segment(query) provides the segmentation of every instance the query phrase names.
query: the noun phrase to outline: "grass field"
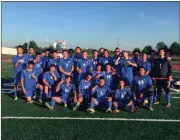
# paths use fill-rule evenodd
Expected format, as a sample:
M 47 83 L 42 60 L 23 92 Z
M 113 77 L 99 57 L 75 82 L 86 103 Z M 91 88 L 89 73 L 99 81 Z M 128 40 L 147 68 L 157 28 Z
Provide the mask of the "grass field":
M 30 104 L 26 104 L 24 99 L 20 99 L 16 101 L 13 100 L 10 94 L 6 94 L 2 92 L 1 97 L 2 111 L 1 109 L 2 117 L 14 116 L 12 117 L 38 117 L 38 118 L 25 119 L 25 118 L 20 119 L 16 118 L 12 119 L 8 118 L 2 118 L 2 139 L 7 140 L 17 140 L 15 139 L 24 140 L 43 140 L 47 139 L 54 140 L 107 140 L 121 140 L 119 139 L 127 140 L 131 139 L 136 140 L 142 140 L 140 139 L 149 140 L 180 140 L 180 98 L 172 98 L 172 107 L 167 109 L 164 105 L 165 101 L 165 95 L 162 99 L 162 104 L 158 105 L 153 105 L 154 110 L 155 111 L 151 112 L 143 108 L 139 109 L 134 113 L 130 113 L 122 110 L 119 114 L 107 114 L 102 111 L 97 110 L 95 114 L 89 114 L 84 111 L 73 111 L 69 108 L 65 108 L 57 103 L 54 111 L 49 111 L 46 107 L 37 103 Z M 12 83 L 13 69 L 11 63 L 2 63 L 2 85 L 2 89 L 9 89 L 13 87 L 10 86 L 3 86 L 4 83 Z M 112 120 L 115 119 L 121 119 L 119 118 L 134 119 L 138 120 Z M 172 97 L 180 97 L 180 94 L 173 93 Z M 176 122 L 167 122 L 172 120 L 176 120 Z M 81 120 L 75 120 L 72 118 L 78 118 Z M 91 120 L 83 120 L 84 119 L 88 119 L 91 118 Z M 94 118 L 98 119 L 100 120 L 92 120 Z M 47 117 L 44 119 L 39 117 Z M 65 118 L 61 117 L 68 117 L 71 119 Z M 148 119 L 146 120 L 141 120 L 139 119 Z M 150 120 L 154 118 L 154 121 Z

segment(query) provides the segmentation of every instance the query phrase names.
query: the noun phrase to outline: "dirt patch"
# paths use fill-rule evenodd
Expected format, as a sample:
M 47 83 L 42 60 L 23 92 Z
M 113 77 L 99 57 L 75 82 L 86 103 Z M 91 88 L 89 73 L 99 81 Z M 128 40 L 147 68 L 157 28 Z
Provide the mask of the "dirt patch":
M 2 59 L 1 62 L 6 62 L 11 63 L 12 61 L 12 59 Z

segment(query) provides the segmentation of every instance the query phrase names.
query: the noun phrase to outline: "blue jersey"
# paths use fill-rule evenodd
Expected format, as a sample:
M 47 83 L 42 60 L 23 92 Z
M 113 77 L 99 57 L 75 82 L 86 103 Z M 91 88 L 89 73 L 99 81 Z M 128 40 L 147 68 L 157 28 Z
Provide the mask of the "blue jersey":
M 35 72 L 32 70 L 33 71 L 23 70 L 21 73 L 21 79 L 24 79 L 24 87 L 26 90 L 34 88 L 36 84 L 36 80 L 33 78 L 32 77 L 33 73 L 35 76 Z
M 141 59 L 133 58 L 133 60 L 137 65 L 137 67 L 133 67 L 133 75 L 136 76 L 138 75 L 138 68 L 140 65 Z
M 135 63 L 133 59 L 126 59 L 128 60 L 124 59 L 121 59 L 120 61 L 121 65 L 120 63 L 121 67 L 121 75 L 127 77 L 133 77 L 133 66 L 128 64 L 127 65 L 127 61 L 130 61 L 131 63 Z
M 49 60 L 48 65 L 48 69 L 52 63 L 53 64 L 56 66 L 56 72 L 60 71 L 58 70 L 59 60 L 58 58 L 56 59 L 53 58 Z
M 59 63 L 59 67 L 60 67 L 66 72 L 70 72 L 72 68 L 74 65 L 72 59 L 68 58 L 67 59 L 61 58 L 63 59 L 60 59 Z
M 115 101 L 121 101 L 125 99 L 133 99 L 133 95 L 130 88 L 124 87 L 126 88 L 121 89 L 123 90 L 119 89 L 118 89 L 115 91 L 114 98 Z
M 75 85 L 70 83 L 71 84 L 67 85 L 66 82 L 63 82 L 60 86 L 59 89 L 62 96 L 67 96 L 71 94 L 72 92 L 76 92 L 76 90 Z
M 152 86 L 152 79 L 147 75 L 143 75 L 145 76 L 135 76 L 133 80 L 132 84 L 135 89 L 135 92 L 136 94 L 143 93 L 145 89 L 149 86 Z
M 112 72 L 103 72 L 103 76 L 106 82 L 106 85 L 111 88 L 113 85 L 112 86 L 113 83 Z
M 82 73 L 84 73 L 92 71 L 92 64 L 90 60 L 88 59 L 80 59 L 80 60 L 77 65 L 78 68 L 81 69 Z
M 103 57 L 100 58 L 98 62 L 101 64 L 102 68 L 102 70 L 105 70 L 105 65 L 108 63 L 112 64 L 111 63 L 111 57 L 107 57 L 107 58 L 103 56 Z
M 92 71 L 96 71 L 96 66 L 98 62 L 98 58 L 94 59 L 94 58 L 91 59 L 92 63 Z
M 48 56 L 44 56 L 42 59 L 43 64 L 43 68 L 47 69 L 48 67 L 48 63 L 50 59 L 50 57 Z
M 36 77 L 37 77 L 41 74 L 43 69 L 43 65 L 42 61 L 37 61 L 34 65 L 33 69 L 35 72 Z
M 22 56 L 17 55 L 15 56 L 13 56 L 12 61 L 12 62 L 14 66 L 14 70 L 15 72 L 20 71 L 26 68 L 27 63 L 26 58 L 23 54 Z M 19 62 L 17 67 L 15 67 L 15 63 L 19 60 L 21 59 L 25 60 L 24 61 L 20 63 Z
M 97 86 L 95 90 L 92 91 L 92 94 L 96 96 L 96 98 L 102 100 L 100 99 L 104 99 L 108 97 L 108 96 L 111 92 L 111 90 L 108 86 L 104 85 L 105 86 L 100 87 L 102 86 Z
M 82 60 L 82 56 L 79 54 L 77 55 L 76 53 L 72 58 L 74 65 L 75 69 L 77 65 L 80 60 L 81 58 Z
M 143 62 L 143 60 L 141 60 L 139 64 L 139 66 L 143 66 L 145 69 L 145 71 L 151 71 L 151 63 L 149 61 Z
M 32 61 L 35 59 L 35 55 L 31 54 L 33 55 L 27 54 L 25 55 L 26 59 L 27 62 Z
M 45 72 L 43 75 L 43 79 L 45 79 L 48 83 L 50 86 L 54 86 L 55 82 L 55 81 L 52 75 L 51 75 L 49 71 Z M 55 72 L 55 76 L 58 78 L 60 78 L 59 74 Z
M 119 59 L 118 64 L 119 65 L 115 65 L 115 63 L 118 58 L 118 56 L 114 55 L 116 56 L 111 57 L 112 68 L 113 67 L 115 69 L 118 74 L 120 74 L 120 60 L 122 59 Z
M 79 92 L 84 96 L 82 97 L 89 98 L 90 97 L 92 86 L 90 81 L 82 80 L 79 85 Z

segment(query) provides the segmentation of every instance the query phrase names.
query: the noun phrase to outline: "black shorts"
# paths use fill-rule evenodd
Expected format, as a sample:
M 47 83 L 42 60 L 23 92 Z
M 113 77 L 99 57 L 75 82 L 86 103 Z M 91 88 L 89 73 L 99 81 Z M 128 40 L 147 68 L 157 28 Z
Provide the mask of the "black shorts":
M 165 88 L 166 89 L 168 85 L 168 80 L 166 79 L 164 80 L 156 80 L 156 84 L 157 88 Z

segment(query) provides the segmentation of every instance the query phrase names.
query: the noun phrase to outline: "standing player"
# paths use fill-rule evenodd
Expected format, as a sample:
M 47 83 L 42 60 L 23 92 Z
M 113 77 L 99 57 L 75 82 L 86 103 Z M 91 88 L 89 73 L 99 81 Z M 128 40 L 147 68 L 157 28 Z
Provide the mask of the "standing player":
M 123 51 L 123 54 L 124 58 L 120 60 L 122 61 L 120 61 L 121 67 L 121 77 L 125 79 L 126 85 L 131 86 L 133 78 L 133 67 L 137 67 L 137 64 L 132 60 L 134 59 L 130 59 L 128 55 L 128 52 L 127 51 Z
M 111 59 L 108 55 L 108 50 L 106 49 L 104 49 L 103 55 L 104 53 L 103 57 L 99 58 L 99 62 L 97 63 L 100 63 L 102 66 L 102 70 L 105 70 L 105 65 L 108 63 L 112 64 L 111 63 Z
M 25 55 L 27 60 L 26 59 L 27 63 L 29 61 L 33 61 L 35 56 L 34 53 L 35 52 L 33 47 L 30 46 L 28 52 L 29 53 Z
M 141 66 L 143 66 L 145 69 L 145 74 L 148 75 L 149 75 L 149 74 L 151 70 L 151 65 L 149 61 L 147 60 L 148 56 L 148 54 L 147 53 L 143 53 L 142 57 L 143 57 L 141 61 L 140 62 L 138 67 Z
M 59 60 L 57 52 L 57 50 L 54 50 L 52 56 L 53 58 L 49 60 L 48 65 L 48 67 L 53 64 L 53 66 L 54 64 L 56 68 L 55 71 L 56 74 L 59 73 L 58 64 L 59 66 Z
M 15 83 L 14 90 L 14 100 L 17 100 L 18 99 L 17 94 L 18 89 L 18 85 L 20 81 L 21 71 L 25 69 L 26 67 L 27 61 L 26 63 L 26 58 L 23 54 L 23 51 L 22 46 L 19 45 L 17 48 L 17 55 L 12 58 L 12 62 L 14 66 L 14 85 Z
M 43 75 L 44 91 L 46 97 L 45 98 L 45 104 L 46 106 L 50 105 L 48 104 L 48 100 L 52 97 L 51 96 L 55 94 L 55 88 L 57 84 L 58 80 L 60 77 L 58 73 L 56 73 L 56 66 L 53 64 L 51 64 L 50 67 L 50 71 L 45 72 Z
M 43 63 L 43 68 L 45 73 L 48 69 L 48 63 L 50 59 L 49 53 L 49 49 L 46 49 L 45 51 L 45 55 L 42 59 Z
M 74 65 L 72 59 L 68 58 L 68 54 L 67 50 L 63 50 L 62 55 L 64 56 L 62 57 L 64 58 L 60 59 L 59 64 L 59 70 L 61 73 L 61 80 L 65 81 L 65 77 L 68 75 L 71 76 L 74 69 Z
M 140 66 L 138 70 L 139 72 L 139 76 L 135 76 L 132 83 L 132 88 L 136 96 L 136 101 L 141 107 L 144 103 L 144 101 L 147 97 L 148 99 L 148 109 L 151 111 L 153 111 L 152 105 L 153 101 L 153 97 L 152 93 L 153 94 L 151 90 L 152 86 L 152 80 L 150 76 L 149 78 L 149 76 L 145 74 L 145 68 L 142 66 Z
M 92 70 L 92 65 L 91 61 L 87 58 L 87 53 L 88 52 L 84 51 L 82 53 L 82 60 L 81 58 L 77 65 L 78 78 L 77 82 L 80 83 L 81 80 L 85 78 L 86 77 L 84 77 L 87 72 L 91 72 Z
M 164 49 L 160 49 L 159 52 L 160 59 L 159 57 L 154 63 L 153 72 L 152 71 L 153 75 L 153 80 L 155 81 L 157 89 L 157 102 L 155 102 L 155 104 L 159 104 L 160 102 L 162 91 L 162 87 L 165 90 L 166 94 L 166 99 L 167 103 L 166 107 L 170 107 L 171 106 L 170 102 L 171 98 L 170 89 L 170 83 L 172 79 L 172 65 L 170 61 L 165 57 L 165 53 Z
M 68 52 L 70 60 L 71 59 L 73 59 L 74 51 L 73 49 L 69 49 Z
M 138 50 L 137 50 L 133 52 L 134 58 L 133 59 L 134 61 L 137 65 L 137 67 L 133 67 L 133 75 L 136 76 L 138 75 L 138 68 L 140 64 L 141 61 L 140 56 L 141 52 Z
M 117 113 L 119 112 L 119 109 L 117 108 L 122 107 L 130 107 L 130 112 L 134 112 L 134 105 L 133 101 L 134 97 L 132 93 L 130 88 L 126 87 L 125 86 L 125 81 L 122 79 L 120 79 L 119 82 L 119 87 L 115 92 L 113 99 L 114 111 L 112 112 Z
M 39 102 L 42 103 L 43 88 L 42 84 L 43 86 L 43 62 L 39 59 L 41 58 L 41 54 L 38 52 L 36 52 L 36 56 L 34 60 L 34 65 L 33 69 L 35 73 L 36 78 L 38 79 L 37 83 L 36 88 L 39 88 L 40 89 L 39 96 Z M 32 98 L 36 98 L 36 94 L 35 96 Z
M 118 72 L 120 72 L 119 69 L 120 69 L 120 65 L 118 65 L 117 61 L 121 60 L 120 59 L 120 55 L 121 53 L 119 48 L 116 48 L 115 50 L 115 54 L 111 59 L 112 65 L 116 72 L 117 73 L 121 74 Z M 117 64 L 116 65 L 116 63 L 117 63 Z
M 73 106 L 73 110 L 76 110 L 84 100 L 86 103 L 89 103 L 91 95 L 92 83 L 91 84 L 92 75 L 91 73 L 87 73 L 86 75 L 86 79 L 82 80 L 79 85 L 79 90 L 78 88 L 79 92 L 78 97 L 78 101 L 76 105 L 75 106 L 74 108 Z
M 98 51 L 97 50 L 93 50 L 93 54 L 92 63 L 92 71 L 95 71 L 96 70 L 96 66 L 98 62 Z
M 67 75 L 65 79 L 65 82 L 60 81 L 57 87 L 56 88 L 56 92 L 60 93 L 60 96 L 53 96 L 51 100 L 51 105 L 48 104 L 47 106 L 50 110 L 54 110 L 55 104 L 56 103 L 64 103 L 66 108 L 67 104 L 66 103 L 71 101 L 70 98 L 72 96 L 71 94 L 73 93 L 73 96 L 74 102 L 77 102 L 76 91 L 74 84 L 71 83 L 71 76 Z
M 33 70 L 34 63 L 33 61 L 29 61 L 28 64 L 27 69 L 22 71 L 21 76 L 21 84 L 23 92 L 26 96 L 27 100 L 27 103 L 32 103 L 33 101 L 32 102 L 32 97 L 33 93 L 35 90 L 37 79 L 35 75 L 35 72 Z
M 92 96 L 89 108 L 86 110 L 90 113 L 94 113 L 95 112 L 94 108 L 95 106 L 99 106 L 104 107 L 104 104 L 106 107 L 108 103 L 108 106 L 106 112 L 109 113 L 107 112 L 112 112 L 111 107 L 112 109 L 112 97 L 108 97 L 111 95 L 111 91 L 110 88 L 105 85 L 105 79 L 102 77 L 100 77 L 99 85 L 94 88 L 96 89 L 92 90 Z

